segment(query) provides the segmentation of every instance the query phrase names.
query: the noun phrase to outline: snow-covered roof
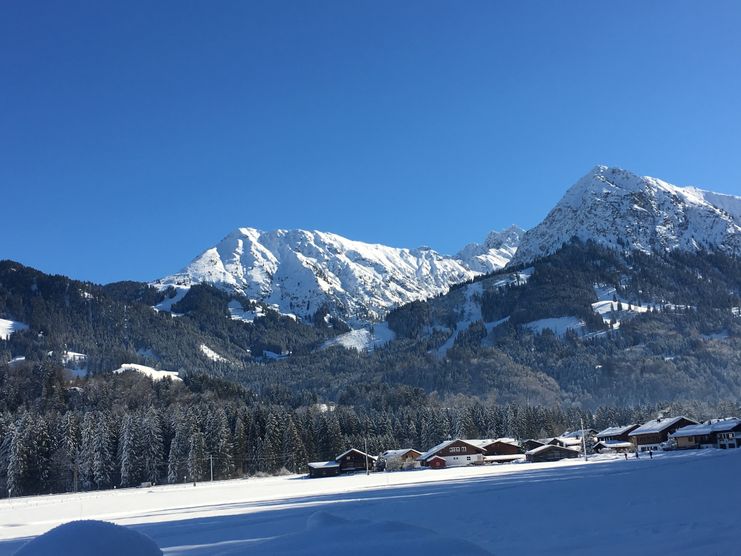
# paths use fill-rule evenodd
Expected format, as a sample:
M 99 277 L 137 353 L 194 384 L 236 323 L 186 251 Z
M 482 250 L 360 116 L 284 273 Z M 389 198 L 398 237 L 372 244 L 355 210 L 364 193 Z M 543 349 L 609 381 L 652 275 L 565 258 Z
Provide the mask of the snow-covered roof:
M 449 440 L 442 442 L 421 455 L 416 459 L 420 461 L 425 461 L 438 452 L 453 444 L 457 442 L 461 442 L 470 446 L 478 450 L 483 450 L 482 446 L 473 442 L 481 442 L 482 440 L 471 441 L 456 438 L 456 439 Z
M 525 455 L 535 455 L 548 450 L 552 449 L 567 450 L 572 452 L 579 453 L 579 450 L 571 448 L 554 445 L 546 444 L 546 445 L 535 448 L 531 450 L 527 451 Z
M 625 426 L 621 426 L 609 427 L 596 434 L 597 438 L 601 438 L 615 436 L 620 436 L 626 434 L 633 428 L 638 426 L 635 424 Z
M 658 433 L 663 431 L 675 424 L 682 419 L 686 419 L 694 423 L 695 422 L 682 416 L 676 416 L 678 417 L 660 418 L 649 421 L 645 423 L 636 429 L 629 433 L 629 436 L 636 436 L 646 434 Z
M 566 446 L 579 446 L 582 442 L 581 437 L 578 438 L 574 437 L 570 437 L 558 436 L 548 440 L 551 442 L 554 440 Z
M 679 437 L 700 436 L 707 435 L 716 432 L 722 432 L 731 430 L 741 424 L 741 419 L 735 418 L 728 418 L 719 420 L 711 421 L 700 424 L 690 425 L 680 428 L 669 436 L 676 438 Z
M 602 440 L 595 445 L 595 447 L 600 446 L 610 449 L 630 448 L 634 445 L 630 442 L 626 441 L 622 441 Z
M 484 462 L 502 462 L 513 461 L 526 458 L 524 454 L 511 454 L 509 455 L 504 455 L 484 456 Z
M 335 468 L 339 467 L 339 463 L 333 460 L 329 461 L 323 462 L 314 462 L 308 463 L 308 466 L 315 469 L 326 468 Z
M 350 448 L 341 454 L 337 456 L 336 456 L 335 460 L 338 460 L 353 451 L 358 453 L 364 457 L 368 457 L 370 459 L 374 460 L 378 459 L 376 457 L 369 454 L 367 454 L 355 448 Z
M 382 456 L 387 459 L 399 458 L 405 455 L 410 452 L 413 452 L 418 455 L 422 453 L 412 448 L 408 448 L 406 449 L 401 449 L 387 450 L 382 453 Z
M 568 431 L 564 432 L 561 436 L 561 438 L 572 438 L 581 439 L 584 433 L 591 434 L 595 433 L 594 429 L 587 428 L 582 430 Z

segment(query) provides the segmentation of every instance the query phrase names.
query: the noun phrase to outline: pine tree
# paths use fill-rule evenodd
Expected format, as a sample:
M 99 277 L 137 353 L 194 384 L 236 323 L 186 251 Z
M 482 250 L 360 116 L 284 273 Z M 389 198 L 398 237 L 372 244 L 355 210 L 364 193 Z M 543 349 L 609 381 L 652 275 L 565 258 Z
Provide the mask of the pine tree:
M 144 417 L 141 427 L 144 446 L 144 476 L 146 480 L 155 484 L 159 482 L 164 458 L 164 449 L 163 436 L 160 418 L 158 412 L 154 407 L 150 407 Z
M 121 430 L 119 448 L 120 474 L 120 485 L 125 487 L 140 484 L 145 473 L 145 459 L 142 432 L 138 415 L 134 414 L 129 414 L 125 417 Z
M 11 439 L 7 475 L 7 486 L 10 497 L 24 495 L 25 487 L 29 465 L 29 456 L 27 444 L 30 430 L 30 418 L 28 414 L 24 412 L 16 420 L 10 432 Z
M 188 456 L 188 475 L 193 482 L 204 480 L 205 475 L 206 461 L 206 445 L 203 433 L 199 430 L 193 429 L 190 438 Z
M 109 425 L 108 419 L 106 414 L 99 411 L 96 415 L 96 420 L 95 435 L 93 440 L 92 469 L 93 481 L 97 489 L 107 488 L 112 484 L 113 465 L 113 460 L 112 435 Z
M 266 418 L 265 431 L 263 436 L 261 453 L 264 462 L 263 469 L 269 472 L 274 472 L 280 469 L 282 462 L 282 457 L 281 453 L 282 445 L 282 432 L 276 415 L 271 411 Z
M 242 418 L 238 416 L 235 422 L 233 439 L 234 466 L 238 477 L 241 476 L 245 471 L 245 463 L 247 448 L 247 442 L 245 428 Z
M 283 467 L 295 474 L 304 471 L 307 463 L 307 459 L 303 443 L 293 420 L 289 414 L 284 424 L 281 452 L 283 455 Z
M 168 460 L 168 472 L 167 477 L 168 483 L 173 484 L 183 481 L 189 473 L 188 466 L 188 458 L 190 445 L 189 430 L 188 424 L 181 414 L 177 414 L 173 426 L 175 430 L 175 434 L 170 445 Z

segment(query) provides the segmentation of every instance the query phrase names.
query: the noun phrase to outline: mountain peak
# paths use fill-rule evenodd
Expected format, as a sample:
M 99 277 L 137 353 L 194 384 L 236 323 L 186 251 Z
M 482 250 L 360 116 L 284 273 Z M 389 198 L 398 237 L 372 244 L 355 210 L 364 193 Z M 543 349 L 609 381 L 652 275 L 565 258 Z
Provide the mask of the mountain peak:
M 620 168 L 597 165 L 571 187 L 542 223 L 525 233 L 517 253 L 512 260 L 512 264 L 526 263 L 553 253 L 570 240 L 593 241 L 606 246 L 626 251 L 639 250 L 647 253 L 680 250 L 694 251 L 702 249 L 739 252 L 741 215 L 741 198 L 707 191 L 692 187 L 680 187 L 653 177 L 641 176 Z

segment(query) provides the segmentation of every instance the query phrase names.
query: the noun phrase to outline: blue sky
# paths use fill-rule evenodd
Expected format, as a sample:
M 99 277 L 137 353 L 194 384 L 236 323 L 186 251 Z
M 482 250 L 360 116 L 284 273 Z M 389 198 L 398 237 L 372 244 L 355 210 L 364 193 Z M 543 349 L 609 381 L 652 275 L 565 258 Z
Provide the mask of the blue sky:
M 176 271 L 235 227 L 322 229 L 365 241 L 412 247 L 426 244 L 446 254 L 514 222 L 528 228 L 538 223 L 572 183 L 599 162 L 676 182 L 741 195 L 741 3 L 735 1 L 533 2 L 457 2 L 413 1 L 263 2 L 54 2 L 11 0 L 0 9 L 0 255 L 47 271 L 100 282 L 154 278 Z

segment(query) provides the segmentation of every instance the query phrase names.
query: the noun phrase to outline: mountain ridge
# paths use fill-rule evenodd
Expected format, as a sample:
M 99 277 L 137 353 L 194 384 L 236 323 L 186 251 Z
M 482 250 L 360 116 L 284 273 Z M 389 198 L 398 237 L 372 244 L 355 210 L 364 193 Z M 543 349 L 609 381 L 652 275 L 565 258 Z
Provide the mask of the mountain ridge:
M 426 247 L 412 249 L 391 247 L 352 240 L 327 232 L 303 230 L 283 230 L 262 231 L 254 228 L 236 228 L 215 246 L 204 251 L 179 272 L 151 283 L 160 289 L 170 286 L 186 287 L 205 282 L 275 306 L 282 312 L 308 318 L 323 309 L 357 324 L 381 319 L 394 307 L 444 293 L 451 286 L 503 267 L 515 252 L 523 230 L 514 225 L 501 232 L 491 232 L 482 244 L 469 244 L 456 256 L 446 256 Z

